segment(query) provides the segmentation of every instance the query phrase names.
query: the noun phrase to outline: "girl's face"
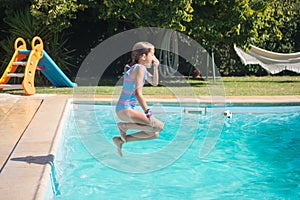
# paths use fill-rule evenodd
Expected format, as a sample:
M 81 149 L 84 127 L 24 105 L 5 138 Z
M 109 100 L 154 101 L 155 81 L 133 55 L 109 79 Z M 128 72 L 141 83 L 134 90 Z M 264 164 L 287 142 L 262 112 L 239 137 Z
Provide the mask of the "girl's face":
M 153 48 L 152 48 L 148 54 L 146 55 L 147 54 L 143 54 L 142 58 L 141 56 L 142 64 L 148 68 L 150 68 L 153 60 L 154 52 L 155 52 Z

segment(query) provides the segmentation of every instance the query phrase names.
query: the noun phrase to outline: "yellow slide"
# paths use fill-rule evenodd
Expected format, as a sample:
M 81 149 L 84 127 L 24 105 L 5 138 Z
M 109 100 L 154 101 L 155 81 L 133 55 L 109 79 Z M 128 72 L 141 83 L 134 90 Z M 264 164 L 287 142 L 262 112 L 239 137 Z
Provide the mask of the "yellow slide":
M 38 37 L 34 37 L 31 44 L 33 50 L 27 50 L 25 41 L 21 38 L 17 38 L 14 44 L 15 51 L 12 58 L 7 67 L 0 80 L 0 91 L 4 88 L 12 88 L 10 89 L 23 88 L 26 95 L 31 95 L 35 94 L 34 80 L 36 68 L 40 60 L 43 56 L 43 44 L 42 40 Z M 23 78 L 22 84 L 7 84 L 11 77 L 16 77 Z M 25 68 L 23 73 L 15 73 L 18 67 Z M 26 60 L 27 57 L 27 62 Z

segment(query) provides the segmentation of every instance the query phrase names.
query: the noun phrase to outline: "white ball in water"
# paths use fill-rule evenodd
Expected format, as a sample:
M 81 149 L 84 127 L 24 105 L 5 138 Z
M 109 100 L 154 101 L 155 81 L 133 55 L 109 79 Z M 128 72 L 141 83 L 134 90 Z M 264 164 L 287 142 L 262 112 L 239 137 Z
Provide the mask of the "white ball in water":
M 232 117 L 232 112 L 229 110 L 225 110 L 223 113 L 223 115 L 231 119 Z

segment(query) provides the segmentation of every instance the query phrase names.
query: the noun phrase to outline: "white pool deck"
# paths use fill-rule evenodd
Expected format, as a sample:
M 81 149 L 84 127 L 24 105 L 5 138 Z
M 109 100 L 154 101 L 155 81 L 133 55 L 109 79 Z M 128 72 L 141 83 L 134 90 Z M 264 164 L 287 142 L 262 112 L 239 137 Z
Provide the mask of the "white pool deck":
M 15 200 L 23 199 L 21 200 L 44 199 L 44 194 L 49 180 L 51 169 L 51 164 L 54 158 L 61 131 L 64 123 L 64 111 L 67 104 L 68 100 L 73 99 L 74 95 L 47 95 L 39 94 L 31 96 L 13 95 L 4 93 L 0 95 L 0 177 L 0 199 Z M 297 96 L 267 96 L 255 97 L 251 96 L 225 97 L 225 103 L 300 103 L 300 95 Z M 150 97 L 146 97 L 149 102 L 177 102 L 176 98 Z M 100 96 L 97 96 L 90 99 L 83 96 L 82 101 L 89 101 L 110 102 L 112 98 Z M 198 97 L 198 102 L 203 103 L 211 103 L 212 99 L 210 96 Z M 187 97 L 186 101 L 190 100 Z

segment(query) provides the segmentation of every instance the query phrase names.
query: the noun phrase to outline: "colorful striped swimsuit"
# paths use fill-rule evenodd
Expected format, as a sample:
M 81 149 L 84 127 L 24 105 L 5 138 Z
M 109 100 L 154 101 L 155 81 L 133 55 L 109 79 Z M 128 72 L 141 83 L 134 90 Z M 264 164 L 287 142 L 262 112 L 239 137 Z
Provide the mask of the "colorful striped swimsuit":
M 133 79 L 130 77 L 130 73 L 138 67 L 144 67 L 146 71 L 144 78 L 144 81 L 143 86 L 149 75 L 147 70 L 146 70 L 145 66 L 138 64 L 136 64 L 132 66 L 126 65 L 126 67 L 130 69 L 125 72 L 124 73 L 124 78 L 122 91 L 119 99 L 116 106 L 116 112 L 120 111 L 121 110 L 130 108 L 134 109 L 136 104 L 137 104 L 137 101 L 135 93 L 136 88 L 135 83 L 135 79 Z

